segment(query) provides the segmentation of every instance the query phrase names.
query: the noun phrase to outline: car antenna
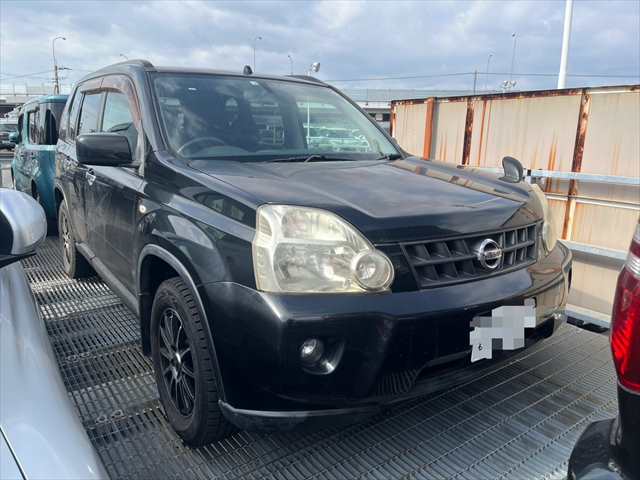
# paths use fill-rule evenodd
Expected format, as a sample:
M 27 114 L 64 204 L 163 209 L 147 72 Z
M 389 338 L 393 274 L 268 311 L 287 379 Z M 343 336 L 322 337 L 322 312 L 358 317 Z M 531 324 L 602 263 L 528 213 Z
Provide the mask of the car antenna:
M 249 65 L 245 65 L 243 69 L 243 74 L 246 75 L 251 75 L 253 74 L 253 70 L 252 69 Z

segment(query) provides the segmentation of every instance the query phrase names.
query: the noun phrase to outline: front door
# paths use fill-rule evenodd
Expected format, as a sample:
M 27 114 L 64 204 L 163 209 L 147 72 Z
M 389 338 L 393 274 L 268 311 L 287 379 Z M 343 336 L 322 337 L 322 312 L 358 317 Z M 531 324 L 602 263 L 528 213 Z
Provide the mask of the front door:
M 137 215 L 138 196 L 143 180 L 138 172 L 136 151 L 138 143 L 139 117 L 137 106 L 131 85 L 126 79 L 118 76 L 105 78 L 103 86 L 106 95 L 99 131 L 124 135 L 128 140 L 134 161 L 132 166 L 113 167 L 105 166 L 95 166 L 90 169 L 94 179 L 87 187 L 86 201 L 88 212 L 87 217 L 90 245 L 98 259 L 129 292 L 134 293 L 135 265 L 136 252 L 133 241 Z

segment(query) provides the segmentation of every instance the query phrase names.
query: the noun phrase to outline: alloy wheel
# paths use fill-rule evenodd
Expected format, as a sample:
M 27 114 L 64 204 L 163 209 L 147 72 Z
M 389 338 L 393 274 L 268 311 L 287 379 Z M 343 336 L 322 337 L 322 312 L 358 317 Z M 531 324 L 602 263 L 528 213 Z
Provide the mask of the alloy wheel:
M 63 249 L 64 259 L 67 265 L 71 264 L 73 252 L 72 251 L 73 242 L 72 238 L 69 224 L 68 219 L 66 213 L 61 214 L 61 232 L 60 232 L 63 245 Z
M 189 416 L 193 412 L 195 401 L 195 378 L 192 355 L 189 340 L 184 329 L 182 320 L 176 310 L 172 308 L 166 308 L 162 313 L 159 325 L 160 357 L 163 378 L 173 404 L 182 415 Z

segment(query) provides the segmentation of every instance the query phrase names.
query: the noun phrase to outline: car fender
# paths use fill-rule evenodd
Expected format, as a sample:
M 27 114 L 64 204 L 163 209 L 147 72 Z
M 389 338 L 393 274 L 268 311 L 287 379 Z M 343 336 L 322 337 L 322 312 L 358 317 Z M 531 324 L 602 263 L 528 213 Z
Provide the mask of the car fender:
M 211 326 L 198 286 L 197 280 L 192 275 L 189 268 L 173 253 L 167 249 L 157 244 L 147 244 L 141 251 L 138 260 L 136 272 L 136 283 L 138 290 L 138 306 L 140 315 L 143 344 L 143 351 L 148 354 L 150 351 L 150 344 L 144 345 L 145 338 L 149 339 L 150 318 L 144 318 L 145 312 L 149 312 L 153 300 L 148 292 L 143 292 L 141 288 L 141 269 L 144 259 L 151 255 L 155 256 L 161 259 L 171 266 L 178 274 L 183 281 L 188 285 L 193 294 L 201 314 L 204 319 L 204 323 L 209 341 L 214 355 L 218 358 L 217 355 Z M 219 379 L 220 398 L 224 400 L 225 398 L 222 376 L 218 366 L 216 366 L 216 373 Z

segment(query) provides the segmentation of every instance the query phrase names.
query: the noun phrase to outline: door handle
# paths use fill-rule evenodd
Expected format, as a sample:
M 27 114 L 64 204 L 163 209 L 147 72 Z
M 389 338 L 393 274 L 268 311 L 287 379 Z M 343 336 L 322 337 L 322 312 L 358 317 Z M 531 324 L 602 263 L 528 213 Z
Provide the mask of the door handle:
M 86 179 L 88 184 L 91 186 L 94 182 L 96 178 L 96 177 L 93 170 L 91 169 L 90 169 L 86 171 L 85 176 Z

